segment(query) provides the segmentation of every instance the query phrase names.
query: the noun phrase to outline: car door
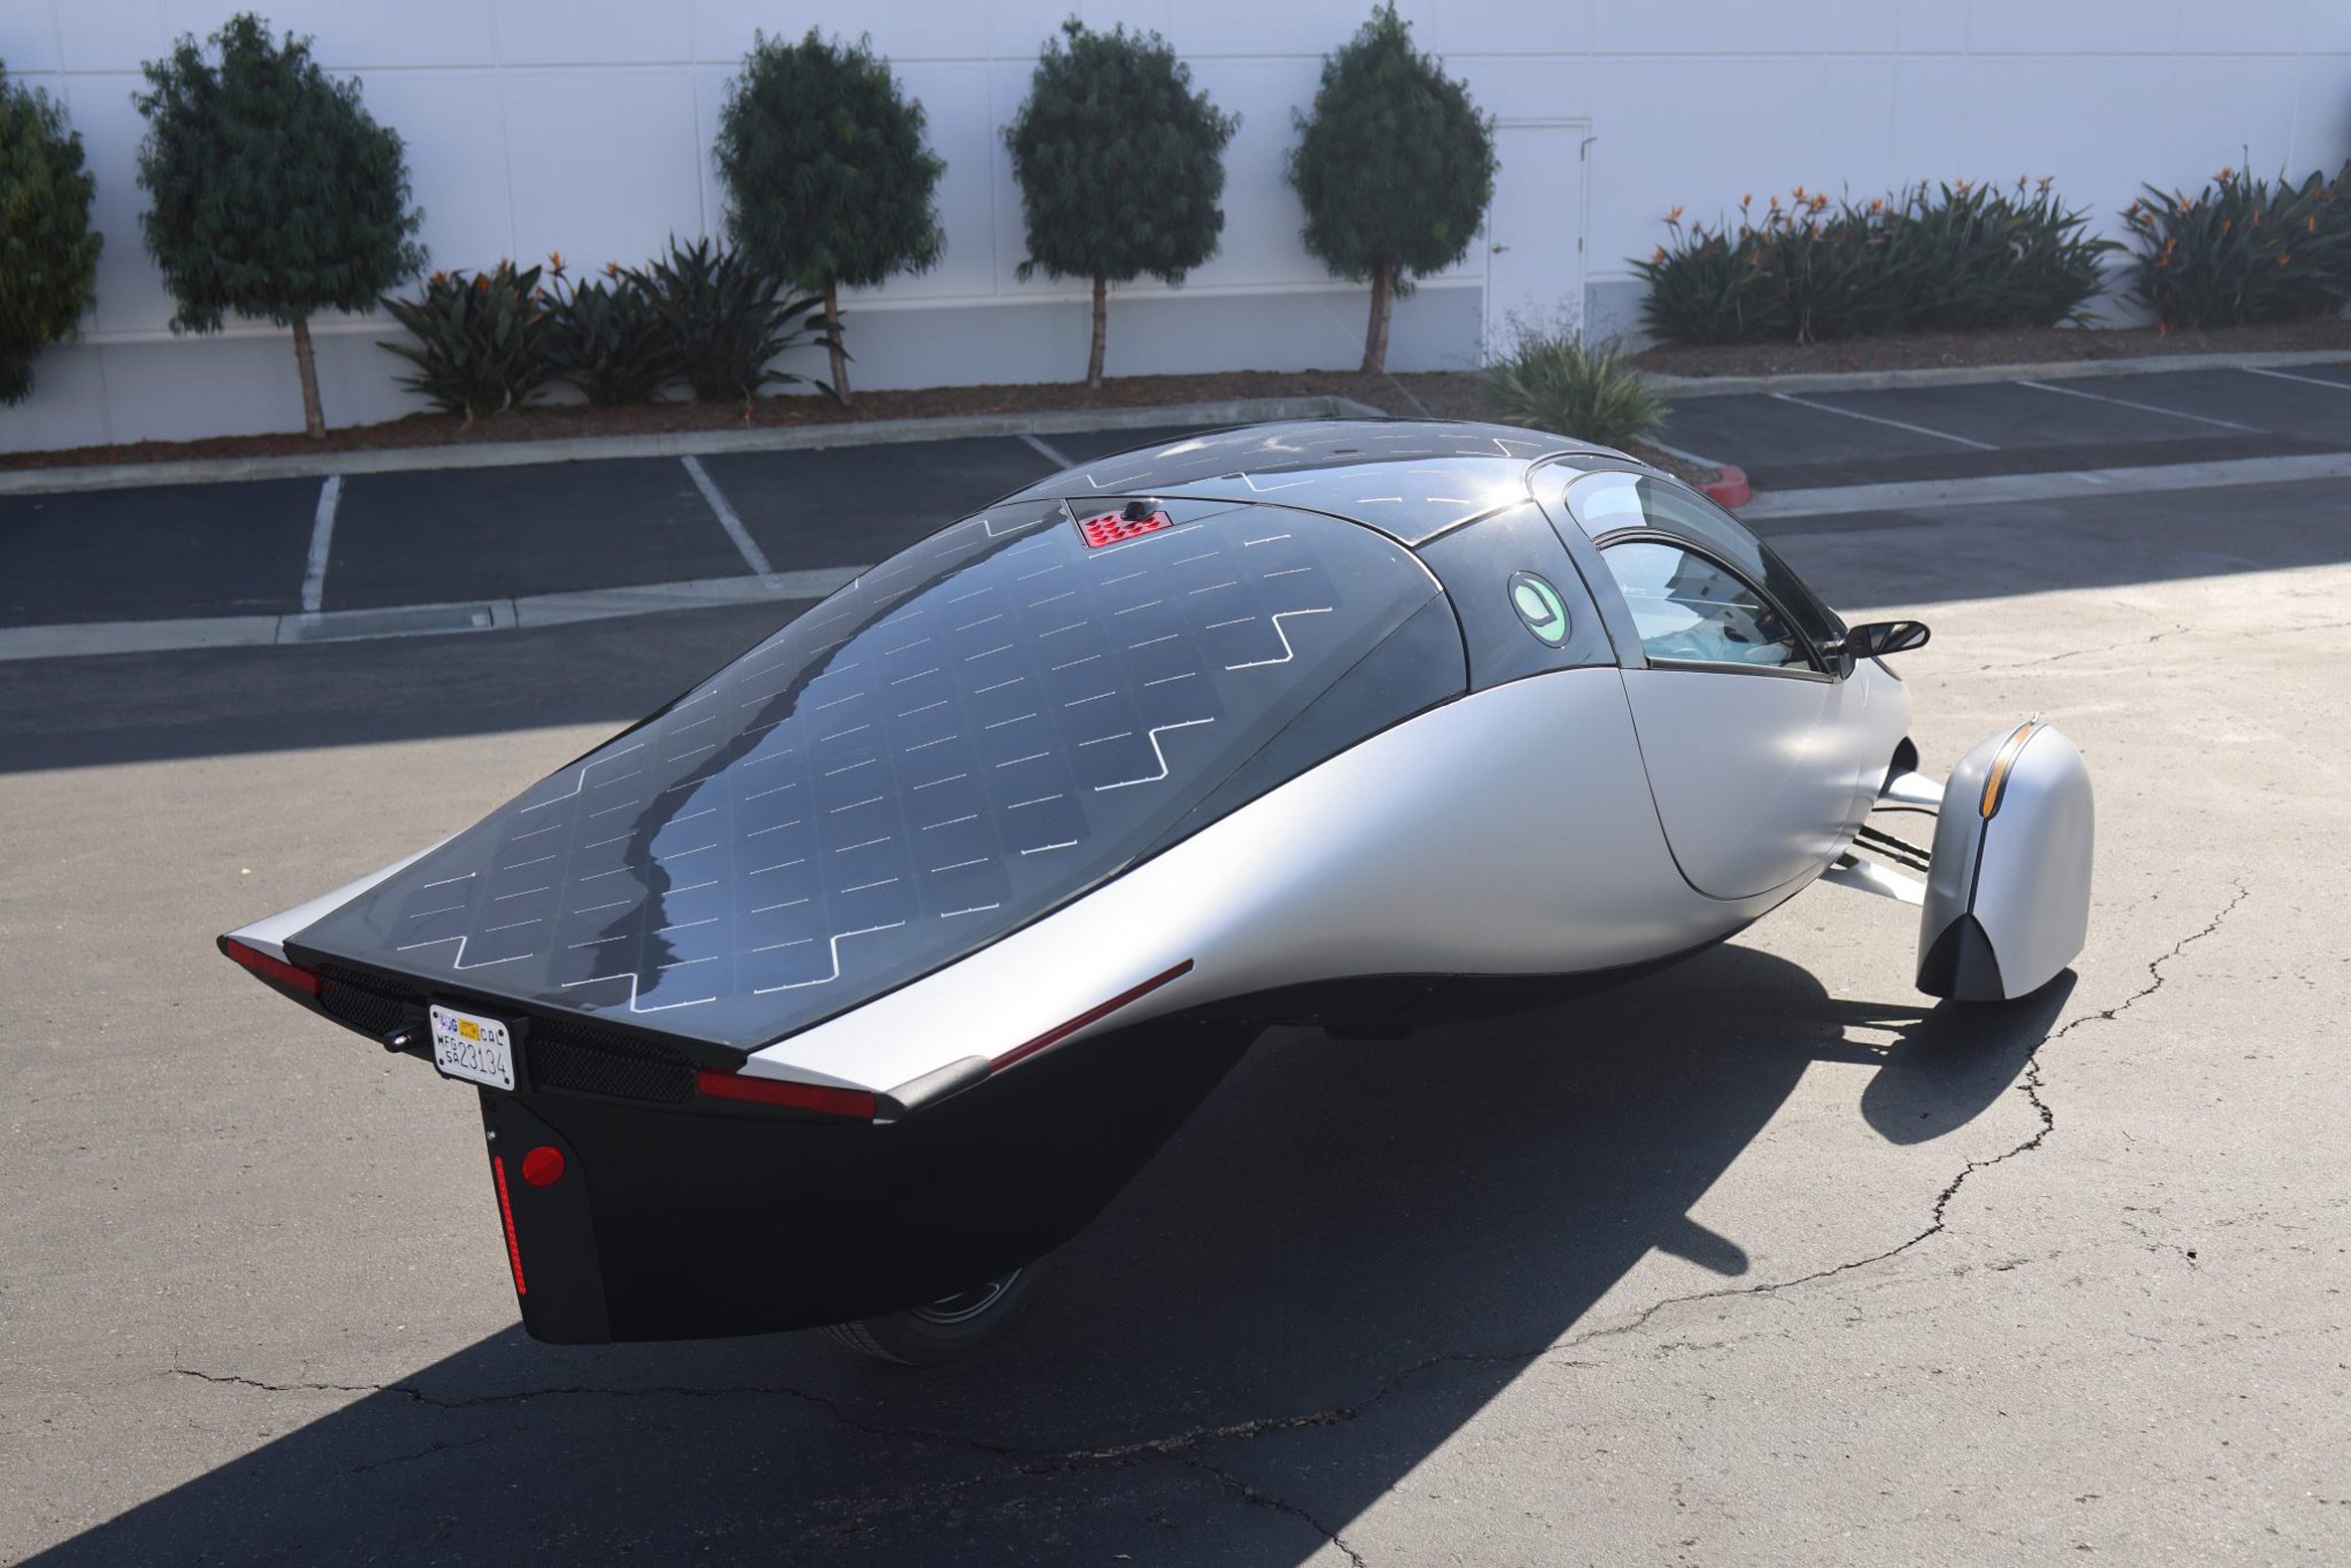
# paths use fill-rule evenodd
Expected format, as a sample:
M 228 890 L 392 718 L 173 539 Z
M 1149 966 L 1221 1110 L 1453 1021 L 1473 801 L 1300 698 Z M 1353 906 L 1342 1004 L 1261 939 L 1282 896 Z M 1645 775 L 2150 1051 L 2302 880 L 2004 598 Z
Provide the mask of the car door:
M 1767 548 L 1727 517 L 1669 481 L 1631 472 L 1588 473 L 1565 489 L 1565 508 L 1598 553 L 1600 594 L 1615 591 L 1624 612 L 1613 627 L 1638 647 L 1621 649 L 1624 683 L 1659 818 L 1684 877 L 1701 892 L 1725 900 L 1763 894 L 1821 869 L 1846 845 L 1865 813 L 1887 755 L 1868 713 L 1870 691 L 1819 650 L 1844 628 Z

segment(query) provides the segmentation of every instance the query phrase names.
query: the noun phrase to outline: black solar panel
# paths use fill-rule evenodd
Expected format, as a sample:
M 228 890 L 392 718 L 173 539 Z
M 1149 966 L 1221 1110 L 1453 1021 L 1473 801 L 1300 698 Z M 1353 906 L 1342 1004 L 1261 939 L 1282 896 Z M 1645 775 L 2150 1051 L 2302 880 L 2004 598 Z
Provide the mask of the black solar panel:
M 1124 867 L 1437 590 L 1424 568 L 1388 538 L 1351 523 L 1283 507 L 1169 502 L 1168 525 L 1095 549 L 1060 502 L 1013 504 L 958 525 L 879 566 L 685 696 L 296 937 L 295 946 L 501 995 L 741 1046 L 758 1045 L 843 1009 L 988 943 Z

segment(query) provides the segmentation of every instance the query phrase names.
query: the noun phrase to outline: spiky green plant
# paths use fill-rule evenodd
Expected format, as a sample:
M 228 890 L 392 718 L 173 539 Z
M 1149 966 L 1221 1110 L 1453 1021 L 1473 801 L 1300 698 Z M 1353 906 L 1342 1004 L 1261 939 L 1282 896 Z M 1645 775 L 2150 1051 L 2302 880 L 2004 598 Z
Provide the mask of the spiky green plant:
M 544 384 L 549 366 L 542 347 L 548 319 L 537 266 L 518 271 L 510 261 L 484 272 L 434 272 L 421 296 L 413 300 L 385 298 L 383 307 L 412 334 L 413 342 L 382 341 L 379 345 L 413 363 L 418 369 L 400 378 L 401 384 L 421 394 L 436 410 L 461 416 L 464 423 L 528 405 Z
M 2122 215 L 2137 246 L 2131 289 L 2167 329 L 2314 318 L 2341 309 L 2351 297 L 2351 198 L 2344 195 L 2341 175 L 2331 184 L 2315 171 L 2298 183 L 2254 178 L 2224 167 L 2213 182 L 2194 195 L 2148 188 Z
M 1511 342 L 1486 371 L 1485 394 L 1487 403 L 1504 421 L 1620 447 L 1661 428 L 1668 416 L 1665 401 L 1651 380 L 1631 365 L 1614 342 L 1587 343 L 1579 335 L 1556 328 L 1516 325 Z

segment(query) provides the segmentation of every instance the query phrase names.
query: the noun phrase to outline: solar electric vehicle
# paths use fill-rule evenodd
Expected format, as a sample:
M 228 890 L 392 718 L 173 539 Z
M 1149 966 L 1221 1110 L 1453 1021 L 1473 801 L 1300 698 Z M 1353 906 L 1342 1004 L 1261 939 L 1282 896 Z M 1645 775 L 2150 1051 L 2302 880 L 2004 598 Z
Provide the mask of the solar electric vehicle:
M 1694 489 L 1621 453 L 1522 429 L 1434 422 L 1338 421 L 1243 427 L 1057 472 L 880 563 L 722 669 L 458 834 L 329 894 L 222 937 L 225 954 L 294 1000 L 477 1092 L 493 1196 L 525 1327 L 546 1341 L 668 1338 L 826 1326 L 851 1346 L 900 1361 L 939 1361 L 984 1339 L 1019 1305 L 1039 1261 L 1096 1216 L 1269 1025 L 1315 1024 L 1344 1039 L 1552 1002 L 1706 950 L 1820 880 L 1887 897 L 1918 912 L 1918 987 L 1965 1001 L 2021 997 L 2059 974 L 2085 940 L 2092 833 L 2090 785 L 2075 745 L 2035 717 L 1990 735 L 1939 784 L 1918 772 L 1907 691 L 1886 660 L 1927 639 L 1915 621 L 1847 625 L 1763 542 Z M 1882 809 L 1934 816 L 1926 843 L 1872 824 Z

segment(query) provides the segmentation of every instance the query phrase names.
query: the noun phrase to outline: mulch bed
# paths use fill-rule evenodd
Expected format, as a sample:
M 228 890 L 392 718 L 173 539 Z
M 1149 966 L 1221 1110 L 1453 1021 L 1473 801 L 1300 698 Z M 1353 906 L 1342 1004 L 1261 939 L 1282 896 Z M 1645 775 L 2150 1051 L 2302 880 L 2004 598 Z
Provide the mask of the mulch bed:
M 1825 373 L 2110 360 L 2157 355 L 2247 352 L 2351 350 L 2351 319 L 2334 319 L 2165 332 L 2155 328 L 2022 328 L 1963 333 L 1920 333 L 1804 344 L 1778 343 L 1719 345 L 1660 344 L 1635 355 L 1634 364 L 1656 373 L 1692 377 Z
M 319 441 L 291 432 L 0 454 L 0 469 L 209 458 L 271 456 L 348 450 L 435 446 L 750 428 L 807 428 L 862 421 L 1118 409 L 1248 398 L 1342 395 L 1397 412 L 1409 412 L 1387 379 L 1345 373 L 1232 372 L 1212 375 L 1118 377 L 1091 392 L 1081 384 L 1024 384 L 860 392 L 845 411 L 822 396 L 766 396 L 744 406 L 673 401 L 614 409 L 556 406 L 506 413 L 466 425 L 452 415 L 419 414 L 376 425 L 331 428 Z

